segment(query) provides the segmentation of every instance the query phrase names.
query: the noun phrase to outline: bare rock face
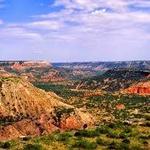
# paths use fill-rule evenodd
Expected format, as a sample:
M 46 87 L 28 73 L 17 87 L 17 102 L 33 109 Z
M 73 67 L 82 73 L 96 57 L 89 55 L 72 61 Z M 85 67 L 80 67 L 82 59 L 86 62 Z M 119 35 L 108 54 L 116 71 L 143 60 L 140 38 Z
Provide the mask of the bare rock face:
M 83 124 L 80 122 L 80 119 L 78 119 L 74 116 L 71 116 L 61 121 L 60 127 L 63 129 L 77 129 L 81 128 Z
M 116 107 L 117 110 L 124 110 L 125 109 L 125 105 L 120 103 L 121 104 L 117 104 Z
M 23 70 L 29 68 L 40 68 L 51 67 L 51 66 L 48 62 L 44 61 L 28 61 L 24 62 L 21 62 L 23 63 L 17 62 L 15 62 L 11 67 L 11 68 L 19 71 L 19 70 Z
M 16 122 L 10 125 L 5 126 L 1 126 L 0 129 L 0 140 L 9 140 L 18 138 L 26 136 L 39 136 L 44 134 L 51 133 L 59 129 L 59 128 L 55 126 L 51 123 L 49 121 L 44 123 L 44 124 L 39 123 L 41 122 L 30 120 L 32 119 L 23 119 L 23 120 Z
M 85 123 L 91 125 L 94 121 L 91 115 L 81 111 L 77 109 L 70 105 L 66 104 L 62 102 L 63 99 L 51 92 L 46 92 L 35 87 L 30 83 L 26 80 L 21 78 L 15 77 L 7 77 L 3 78 L 0 78 L 0 140 L 4 140 L 11 139 L 23 136 L 27 136 L 31 135 L 32 136 L 41 135 L 45 134 L 50 133 L 56 130 L 77 129 L 82 127 Z
M 144 96 L 150 95 L 150 81 L 146 81 L 148 82 L 141 82 L 137 84 L 132 86 L 125 90 L 125 93 L 133 94 L 146 95 Z

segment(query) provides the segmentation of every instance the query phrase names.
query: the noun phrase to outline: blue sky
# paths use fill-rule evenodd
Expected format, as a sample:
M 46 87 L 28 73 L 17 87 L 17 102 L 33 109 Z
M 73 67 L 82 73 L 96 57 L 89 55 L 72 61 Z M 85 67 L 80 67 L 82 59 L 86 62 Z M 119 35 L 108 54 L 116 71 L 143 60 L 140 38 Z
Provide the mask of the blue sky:
M 35 60 L 42 59 L 55 62 L 81 61 L 102 61 L 125 60 L 150 60 L 150 0 L 0 0 L 0 59 L 3 60 L 22 60 L 20 59 L 29 60 Z

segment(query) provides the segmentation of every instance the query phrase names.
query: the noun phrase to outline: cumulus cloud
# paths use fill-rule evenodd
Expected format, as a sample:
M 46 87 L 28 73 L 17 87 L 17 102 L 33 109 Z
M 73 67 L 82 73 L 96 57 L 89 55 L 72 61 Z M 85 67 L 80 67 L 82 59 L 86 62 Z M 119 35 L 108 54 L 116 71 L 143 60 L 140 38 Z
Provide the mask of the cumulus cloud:
M 19 27 L 11 26 L 6 26 L 8 27 L 4 27 L 0 29 L 0 38 L 3 39 L 13 38 L 22 39 L 29 39 L 33 40 L 37 39 L 41 39 L 41 38 L 40 34 L 30 31 L 27 30 L 23 28 Z
M 56 29 L 60 32 L 60 25 L 62 27 L 61 29 L 60 36 L 65 32 L 72 37 L 79 37 L 84 31 L 84 36 L 87 32 L 91 32 L 91 34 L 96 34 L 94 33 L 101 34 L 106 33 L 111 35 L 112 32 L 117 33 L 124 34 L 125 28 L 126 30 L 126 37 L 128 32 L 129 36 L 131 36 L 130 32 L 136 30 L 139 34 L 142 33 L 142 34 L 145 38 L 149 37 L 147 32 L 144 27 L 144 25 L 148 25 L 150 22 L 150 14 L 149 12 L 145 12 L 141 11 L 138 7 L 135 11 L 130 10 L 130 6 L 134 5 L 143 7 L 147 1 L 143 0 L 142 1 L 132 0 L 128 1 L 128 0 L 115 0 L 106 0 L 108 1 L 102 0 L 56 0 L 54 4 L 53 3 L 53 7 L 63 6 L 64 7 L 60 11 L 47 14 L 45 14 L 38 16 L 41 19 L 50 20 L 50 22 L 53 20 L 59 24 Z M 48 23 L 49 28 L 54 26 Z M 40 28 L 44 27 L 43 23 L 43 27 L 41 23 Z M 64 29 L 64 32 L 61 30 Z M 142 32 L 140 31 L 143 30 Z

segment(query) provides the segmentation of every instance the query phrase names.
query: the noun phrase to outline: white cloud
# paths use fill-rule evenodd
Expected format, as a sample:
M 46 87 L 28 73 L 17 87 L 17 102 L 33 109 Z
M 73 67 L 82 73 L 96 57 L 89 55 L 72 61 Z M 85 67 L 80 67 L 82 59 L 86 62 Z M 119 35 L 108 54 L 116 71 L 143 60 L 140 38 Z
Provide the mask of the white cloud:
M 10 27 L 5 29 L 5 33 L 2 29 L 2 33 L 5 34 L 15 35 L 27 37 L 28 36 L 34 38 L 41 36 L 43 39 L 49 37 L 61 39 L 75 39 L 80 36 L 81 33 L 89 34 L 85 32 L 89 32 L 92 34 L 109 34 L 113 32 L 116 33 L 124 33 L 124 29 L 131 31 L 131 29 L 136 29 L 137 32 L 141 33 L 139 31 L 143 30 L 142 34 L 145 35 L 145 39 L 149 33 L 145 30 L 144 25 L 150 24 L 150 12 L 134 11 L 130 11 L 128 6 L 135 4 L 136 5 L 142 6 L 148 3 L 146 0 L 116 0 L 102 0 L 56 0 L 52 7 L 61 6 L 65 7 L 59 11 L 47 14 L 43 14 L 35 17 L 35 21 L 29 22 L 30 23 L 18 24 L 16 25 L 17 29 Z
M 20 27 L 6 26 L 8 27 L 4 27 L 0 29 L 0 38 L 3 39 L 11 38 L 24 39 L 31 39 L 29 40 L 41 39 L 41 38 L 40 34 L 30 31 L 28 31 L 25 29 Z
M 59 53 L 61 49 L 67 53 L 71 54 L 77 52 L 69 52 L 71 51 L 86 50 L 88 51 L 83 54 L 88 54 L 94 57 L 99 57 L 93 55 L 91 51 L 92 50 L 97 53 L 101 51 L 104 56 L 110 50 L 113 56 L 113 51 L 119 54 L 119 50 L 125 53 L 125 51 L 131 51 L 132 48 L 136 52 L 146 48 L 146 47 L 150 47 L 147 43 L 149 43 L 150 37 L 150 12 L 144 11 L 138 8 L 148 7 L 150 6 L 150 2 L 146 0 L 56 0 L 54 4 L 49 7 L 53 7 L 64 6 L 59 11 L 53 12 L 46 14 L 42 14 L 38 16 L 34 16 L 30 22 L 26 23 L 19 23 L 12 25 L 8 25 L 0 29 L 0 38 L 9 38 L 24 39 L 25 41 L 29 39 L 38 42 L 38 46 L 44 49 L 54 49 Z M 140 7 L 135 9 L 135 10 L 130 8 L 131 6 Z M 34 47 L 33 49 L 39 49 L 38 47 Z
M 37 21 L 26 24 L 26 26 L 31 28 L 38 29 L 53 30 L 57 30 L 61 28 L 62 26 L 63 28 L 63 24 L 60 23 L 62 22 L 56 21 L 45 20 L 43 21 Z

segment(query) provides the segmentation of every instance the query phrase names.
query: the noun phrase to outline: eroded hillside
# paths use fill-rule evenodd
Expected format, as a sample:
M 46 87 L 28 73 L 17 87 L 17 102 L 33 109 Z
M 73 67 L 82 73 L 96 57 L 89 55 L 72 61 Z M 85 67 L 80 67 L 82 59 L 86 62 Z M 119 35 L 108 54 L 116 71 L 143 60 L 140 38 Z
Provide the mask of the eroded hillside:
M 84 113 L 70 105 L 66 104 L 62 102 L 61 103 L 62 99 L 55 94 L 51 92 L 46 92 L 35 87 L 30 83 L 26 80 L 16 77 L 6 77 L 4 78 L 0 78 L 0 120 L 1 124 L 0 129 L 0 139 L 9 139 L 18 137 L 22 136 L 33 135 L 40 135 L 45 133 L 49 133 L 57 129 L 74 129 L 81 128 L 84 124 L 93 123 L 93 119 L 91 115 Z

